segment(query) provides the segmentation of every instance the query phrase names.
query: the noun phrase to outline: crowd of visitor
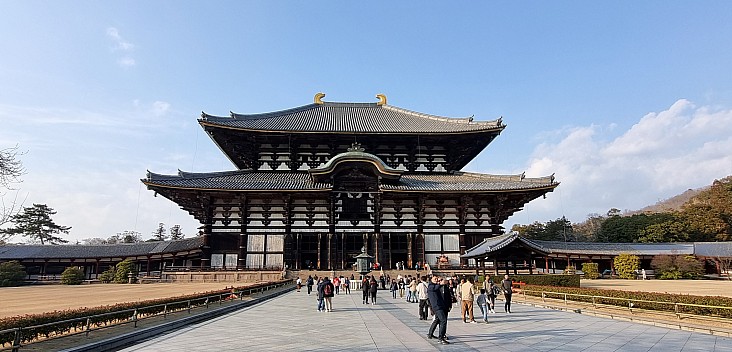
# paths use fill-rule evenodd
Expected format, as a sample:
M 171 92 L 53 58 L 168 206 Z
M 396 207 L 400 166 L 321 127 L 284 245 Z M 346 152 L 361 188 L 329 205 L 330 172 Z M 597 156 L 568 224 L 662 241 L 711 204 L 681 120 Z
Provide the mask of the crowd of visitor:
M 405 302 L 418 304 L 419 320 L 432 321 L 427 334 L 428 339 L 435 339 L 442 344 L 449 344 L 447 332 L 447 316 L 454 306 L 460 307 L 462 322 L 467 323 L 477 323 L 474 316 L 474 306 L 477 305 L 481 313 L 481 322 L 488 323 L 490 314 L 495 314 L 496 298 L 502 295 L 504 300 L 504 312 L 510 314 L 513 283 L 508 274 L 503 280 L 496 284 L 488 274 L 480 284 L 471 276 L 461 278 L 441 277 L 437 275 L 405 276 L 399 275 L 395 278 L 385 275 L 366 275 L 358 281 L 353 274 L 349 277 L 333 275 L 332 279 L 327 277 L 309 276 L 304 282 L 308 295 L 315 293 L 317 297 L 317 312 L 333 312 L 333 296 L 341 294 L 349 294 L 352 283 L 362 289 L 362 305 L 377 305 L 377 290 L 388 288 L 394 300 L 398 297 L 405 300 Z M 297 292 L 303 285 L 303 280 L 299 277 L 296 282 Z

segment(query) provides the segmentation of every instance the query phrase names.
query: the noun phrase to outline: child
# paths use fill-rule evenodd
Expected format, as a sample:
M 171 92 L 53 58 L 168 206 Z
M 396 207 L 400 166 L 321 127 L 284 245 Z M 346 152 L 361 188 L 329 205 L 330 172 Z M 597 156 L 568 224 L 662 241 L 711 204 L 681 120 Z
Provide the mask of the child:
M 477 296 L 476 302 L 480 309 L 483 317 L 483 321 L 487 323 L 488 323 L 487 316 L 488 318 L 488 299 L 486 295 L 486 291 L 485 289 L 481 289 L 480 291 L 480 295 Z

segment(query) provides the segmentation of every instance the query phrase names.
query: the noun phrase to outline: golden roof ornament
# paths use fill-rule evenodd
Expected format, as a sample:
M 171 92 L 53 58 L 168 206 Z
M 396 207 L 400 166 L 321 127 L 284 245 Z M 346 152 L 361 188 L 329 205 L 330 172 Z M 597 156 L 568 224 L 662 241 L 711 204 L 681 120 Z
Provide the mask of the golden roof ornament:
M 325 93 L 319 92 L 315 94 L 314 99 L 314 104 L 322 105 L 325 103 L 321 100 L 327 95 L 323 94 Z
M 382 105 L 386 105 L 387 103 L 387 98 L 385 94 L 377 94 L 376 96 L 379 100 L 380 101 L 376 104 L 380 106 Z

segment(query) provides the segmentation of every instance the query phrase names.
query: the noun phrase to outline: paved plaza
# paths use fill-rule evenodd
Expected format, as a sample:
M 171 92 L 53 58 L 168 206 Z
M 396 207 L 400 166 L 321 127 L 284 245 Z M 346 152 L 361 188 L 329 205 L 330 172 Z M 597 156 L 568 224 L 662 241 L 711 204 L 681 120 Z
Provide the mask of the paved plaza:
M 163 351 L 167 352 L 200 351 L 410 351 L 488 351 L 501 352 L 524 351 L 732 351 L 732 339 L 704 334 L 535 307 L 514 303 L 511 314 L 502 313 L 502 301 L 497 301 L 497 314 L 489 314 L 489 323 L 466 324 L 461 321 L 459 308 L 455 308 L 449 315 L 448 332 L 451 345 L 440 345 L 425 338 L 430 323 L 418 319 L 417 304 L 408 303 L 401 299 L 392 299 L 389 291 L 380 291 L 376 305 L 362 305 L 360 292 L 352 291 L 352 295 L 337 295 L 333 300 L 333 312 L 317 312 L 315 295 L 308 296 L 304 290 L 299 293 L 294 291 L 254 306 L 170 333 L 128 348 L 123 351 Z

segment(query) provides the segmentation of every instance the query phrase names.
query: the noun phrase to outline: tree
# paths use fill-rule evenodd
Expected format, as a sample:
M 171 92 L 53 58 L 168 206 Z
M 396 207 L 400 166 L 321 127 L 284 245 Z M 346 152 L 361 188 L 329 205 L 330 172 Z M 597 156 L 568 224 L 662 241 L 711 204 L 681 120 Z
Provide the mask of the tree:
M 660 279 L 693 279 L 701 277 L 704 271 L 703 265 L 696 257 L 689 255 L 684 256 L 680 255 L 660 255 L 654 257 L 651 263 L 651 265 L 656 272 L 656 276 Z
M 33 204 L 33 207 L 24 207 L 22 212 L 12 215 L 10 220 L 16 227 L 4 229 L 0 229 L 0 233 L 8 236 L 21 235 L 27 237 L 35 241 L 40 241 L 42 245 L 47 243 L 52 244 L 66 243 L 69 241 L 53 235 L 62 233 L 67 234 L 72 227 L 63 226 L 56 224 L 50 217 L 56 214 L 56 211 L 44 204 Z
M 15 193 L 13 200 L 8 203 L 5 202 L 5 194 L 2 190 L 6 189 L 9 190 L 13 189 L 11 184 L 21 182 L 20 177 L 26 172 L 18 158 L 20 154 L 17 146 L 0 150 L 0 225 L 8 223 L 13 215 L 17 214 L 19 209 L 22 205 L 22 202 L 18 202 L 18 192 Z M 0 241 L 4 237 L 0 233 Z
M 170 239 L 173 240 L 179 240 L 184 239 L 184 234 L 182 233 L 180 225 L 176 224 L 170 228 Z
M 628 279 L 635 279 L 637 271 L 640 269 L 640 260 L 638 256 L 626 253 L 622 253 L 613 259 L 613 265 L 617 274 L 618 274 L 619 278 Z
M 108 241 L 102 238 L 97 238 L 91 238 L 83 239 L 82 242 L 83 245 L 101 245 L 108 244 Z
M 131 272 L 134 277 L 137 273 L 135 269 L 135 264 L 128 259 L 116 264 L 115 270 L 114 283 L 128 283 L 129 275 Z
M 0 263 L 0 287 L 18 286 L 23 283 L 23 281 L 26 275 L 25 268 L 17 261 L 10 261 L 8 262 Z
M 84 278 L 84 272 L 79 268 L 74 266 L 72 267 L 67 267 L 61 275 L 61 283 L 67 285 L 79 285 L 83 282 Z
M 164 223 L 160 222 L 156 230 L 152 232 L 153 237 L 152 237 L 151 241 L 163 241 L 167 239 L 167 234 L 166 236 L 165 231 Z
M 593 213 L 594 214 L 589 214 L 587 218 L 584 222 L 573 225 L 573 231 L 578 241 L 593 242 L 597 241 L 602 225 L 606 218 L 607 217 L 599 214 Z
M 110 244 L 129 243 L 135 243 L 142 242 L 142 238 L 140 233 L 135 231 L 130 230 L 126 230 L 109 237 L 106 242 Z

